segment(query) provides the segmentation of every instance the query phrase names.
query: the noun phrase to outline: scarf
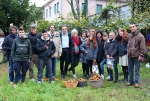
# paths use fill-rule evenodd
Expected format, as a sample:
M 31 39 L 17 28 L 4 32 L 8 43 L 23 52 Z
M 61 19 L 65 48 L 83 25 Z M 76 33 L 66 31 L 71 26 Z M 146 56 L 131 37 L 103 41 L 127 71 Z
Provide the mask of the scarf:
M 76 37 L 72 36 L 73 40 L 74 40 L 74 44 L 75 54 L 79 54 L 79 48 L 80 42 L 78 37 Z

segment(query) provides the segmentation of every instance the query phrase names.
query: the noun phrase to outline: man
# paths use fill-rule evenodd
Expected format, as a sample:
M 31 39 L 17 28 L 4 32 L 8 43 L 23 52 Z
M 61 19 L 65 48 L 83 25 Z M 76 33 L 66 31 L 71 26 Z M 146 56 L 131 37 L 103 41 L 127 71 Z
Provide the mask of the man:
M 127 49 L 128 55 L 128 64 L 129 80 L 129 84 L 128 82 L 127 86 L 130 86 L 134 84 L 135 88 L 139 88 L 140 86 L 140 81 L 139 83 L 140 77 L 140 61 L 143 59 L 141 58 L 145 56 L 144 55 L 146 52 L 146 48 L 145 39 L 143 35 L 137 30 L 137 25 L 135 24 L 131 24 L 130 26 L 131 34 L 129 34 L 128 39 L 128 45 L 127 47 L 128 51 Z M 135 79 L 134 80 L 134 75 L 135 75 Z M 135 71 L 134 70 L 135 67 Z M 133 73 L 135 72 L 135 74 Z
M 58 80 L 56 77 L 56 70 L 57 58 L 61 56 L 62 52 L 62 46 L 61 42 L 60 33 L 55 31 L 55 27 L 56 26 L 52 25 L 50 27 L 50 41 L 53 41 L 54 45 L 55 45 L 56 49 L 55 53 L 52 55 L 52 68 L 53 76 L 54 80 Z M 46 78 L 44 79 L 48 80 L 47 74 L 49 73 L 46 73 Z
M 60 34 L 62 45 L 62 56 L 60 58 L 60 64 L 61 78 L 65 78 L 66 73 L 67 75 L 68 66 L 70 62 L 70 50 L 69 46 L 70 48 L 71 39 L 71 35 L 72 34 L 68 33 L 67 26 L 62 26 L 62 32 Z M 65 69 L 64 66 L 64 61 L 65 63 Z
M 10 84 L 13 84 L 14 80 L 14 74 L 13 67 L 13 63 L 11 58 L 10 55 L 12 47 L 12 44 L 14 40 L 17 36 L 17 27 L 15 26 L 11 26 L 9 29 L 9 33 L 11 33 L 7 36 L 6 37 L 4 40 L 3 45 L 2 43 L 2 48 L 5 52 L 6 50 L 7 58 L 9 61 L 9 78 Z
M 13 64 L 13 68 L 15 72 L 15 83 L 14 87 L 16 88 L 21 75 L 22 79 L 21 77 L 21 82 L 23 83 L 25 82 L 26 74 L 27 71 L 29 67 L 30 61 L 32 57 L 32 46 L 30 41 L 26 35 L 25 37 L 25 32 L 23 28 L 19 28 L 19 37 L 14 40 L 12 47 L 11 53 L 11 57 L 14 63 Z M 21 73 L 20 72 L 21 70 Z
M 37 31 L 35 27 L 33 26 L 29 28 L 31 29 L 30 30 L 28 34 L 27 35 L 27 36 L 29 39 L 32 45 L 32 54 L 33 52 L 32 58 L 30 62 L 29 71 L 29 77 L 33 82 L 34 80 L 34 68 L 33 70 L 34 64 L 35 64 L 38 69 L 38 53 L 36 49 L 36 43 L 39 38 L 40 40 L 41 35 L 37 33 Z
M 55 53 L 55 49 L 56 49 L 54 44 L 52 40 L 50 43 L 50 39 L 46 31 L 44 30 L 43 29 L 41 39 L 38 40 L 36 44 L 37 52 L 38 50 L 39 61 L 38 76 L 38 84 L 41 84 L 42 82 L 43 70 L 46 65 L 47 75 L 50 81 L 50 83 L 53 83 L 53 79 L 52 75 L 53 77 L 52 70 L 52 63 L 51 56 Z
M 107 43 L 106 42 L 105 50 L 105 54 L 107 59 L 114 59 L 114 64 L 115 78 L 114 83 L 118 82 L 118 71 L 117 64 L 119 60 L 118 53 L 118 45 L 116 40 L 115 39 L 115 33 L 114 32 L 110 32 L 109 35 L 109 41 L 111 42 Z M 113 81 L 113 70 L 110 69 L 109 71 L 110 75 L 110 79 L 107 81 Z

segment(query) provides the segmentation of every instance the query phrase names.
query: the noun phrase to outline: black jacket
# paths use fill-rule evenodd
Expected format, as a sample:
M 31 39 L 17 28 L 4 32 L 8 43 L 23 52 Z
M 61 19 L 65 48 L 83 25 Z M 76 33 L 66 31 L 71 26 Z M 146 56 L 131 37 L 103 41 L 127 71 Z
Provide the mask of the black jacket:
M 2 49 L 7 52 L 7 58 L 11 57 L 10 56 L 10 54 L 12 47 L 12 45 L 14 40 L 17 36 L 17 34 L 10 34 L 7 36 L 6 37 L 4 40 L 3 44 L 2 45 Z
M 38 34 L 34 34 L 28 33 L 27 36 L 29 39 L 32 45 L 32 53 L 34 54 L 38 54 L 37 50 L 36 49 L 36 44 L 37 40 L 41 38 L 41 34 L 36 33 Z
M 38 52 L 38 54 L 39 58 L 46 59 L 51 58 L 51 57 L 55 52 L 56 47 L 55 46 L 53 42 L 50 42 L 49 38 L 48 40 L 44 40 L 42 36 L 41 39 L 38 40 L 36 44 L 36 49 Z M 45 45 L 46 45 L 50 48 L 47 49 Z
M 26 35 L 24 38 L 19 38 L 21 37 L 16 38 L 13 43 L 11 53 L 11 57 L 13 60 L 14 61 L 26 61 L 31 60 L 32 56 L 32 46 L 30 41 Z
M 108 43 L 106 43 L 105 50 L 105 57 L 107 55 L 111 56 L 115 59 L 115 63 L 117 63 L 119 61 L 118 52 L 118 44 L 116 40 L 114 39 Z
M 98 39 L 97 41 L 98 49 L 97 55 L 97 59 L 95 60 L 99 63 L 103 61 L 102 60 L 104 59 L 104 41 L 101 41 L 101 43 Z

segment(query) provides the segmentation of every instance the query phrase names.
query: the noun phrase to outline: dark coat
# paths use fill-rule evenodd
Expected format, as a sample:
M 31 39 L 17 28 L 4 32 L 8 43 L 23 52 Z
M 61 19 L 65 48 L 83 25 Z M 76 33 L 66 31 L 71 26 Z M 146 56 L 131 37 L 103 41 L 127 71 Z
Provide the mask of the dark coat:
M 44 40 L 41 36 L 41 39 L 38 40 L 36 44 L 36 49 L 38 52 L 39 59 L 40 58 L 45 59 L 51 58 L 51 57 L 55 52 L 56 47 L 55 46 L 53 42 L 50 42 L 49 38 L 48 40 Z M 50 48 L 47 49 L 45 45 L 46 45 Z
M 70 60 L 69 63 L 71 62 L 71 58 L 72 54 L 71 55 L 72 48 L 71 50 L 72 40 L 71 35 L 72 34 L 68 33 L 69 41 L 69 52 L 70 50 L 69 59 Z M 60 33 L 61 43 L 62 41 L 62 32 L 60 32 Z
M 116 40 L 114 39 L 108 43 L 106 43 L 105 50 L 105 57 L 107 55 L 111 56 L 115 59 L 114 62 L 117 63 L 118 63 L 119 59 L 118 52 L 118 44 Z
M 38 34 L 34 34 L 28 33 L 27 36 L 29 39 L 32 45 L 32 50 L 33 54 L 38 54 L 37 50 L 36 49 L 36 44 L 37 40 L 41 38 L 41 34 L 36 33 Z
M 97 58 L 96 60 L 98 64 L 99 63 L 102 62 L 104 58 L 104 41 L 101 41 L 101 42 L 97 40 L 98 47 Z
M 30 41 L 26 35 L 24 38 L 21 38 L 19 37 L 15 39 L 12 45 L 11 56 L 12 60 L 15 61 L 26 61 L 31 60 L 32 56 L 32 46 Z
M 12 49 L 12 45 L 14 40 L 17 36 L 18 35 L 10 34 L 7 36 L 6 37 L 4 40 L 3 45 L 2 43 L 2 48 L 5 52 L 6 50 L 7 58 L 11 57 L 10 56 L 11 50 Z
M 123 43 L 120 42 L 122 41 L 118 41 L 119 54 L 119 56 L 127 55 L 127 46 L 128 42 L 126 41 Z
M 86 59 L 84 55 L 85 55 L 84 52 L 80 51 L 80 62 L 85 63 L 86 63 Z M 82 39 L 81 37 L 82 44 L 85 43 L 86 43 L 87 39 L 88 38 Z
M 72 38 L 71 42 L 71 46 L 70 44 L 71 52 L 70 50 L 71 56 L 71 65 L 75 67 L 78 65 L 79 61 L 79 56 L 80 52 L 77 56 L 77 54 L 75 54 L 74 43 L 74 41 L 72 37 L 71 40 Z M 82 43 L 81 39 L 82 38 L 78 37 L 80 42 L 79 48 Z M 80 50 L 79 49 L 79 51 L 80 51 Z

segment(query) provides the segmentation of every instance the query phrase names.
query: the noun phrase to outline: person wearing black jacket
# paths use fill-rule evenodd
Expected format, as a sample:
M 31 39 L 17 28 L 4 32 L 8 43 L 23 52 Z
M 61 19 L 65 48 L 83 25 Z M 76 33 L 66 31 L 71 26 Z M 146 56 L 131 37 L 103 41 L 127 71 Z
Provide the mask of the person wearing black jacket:
M 41 35 L 37 33 L 37 31 L 35 27 L 33 25 L 30 29 L 29 34 L 28 32 L 27 36 L 29 39 L 32 45 L 32 51 L 33 53 L 29 68 L 29 77 L 33 82 L 34 80 L 34 68 L 33 70 L 34 64 L 35 64 L 38 69 L 38 53 L 36 49 L 36 44 L 38 39 L 40 39 Z
M 51 42 L 47 32 L 44 30 L 43 29 L 41 39 L 38 40 L 36 44 L 36 48 L 38 52 L 39 60 L 38 76 L 38 84 L 41 84 L 42 80 L 44 66 L 45 67 L 46 65 L 46 69 L 48 74 L 47 74 L 51 84 L 52 82 L 53 84 L 53 80 L 52 67 L 52 59 L 51 57 L 55 52 L 56 47 L 55 46 L 52 40 Z
M 71 58 L 71 51 L 70 53 L 71 49 L 70 46 L 71 48 L 71 39 L 72 41 L 71 35 L 72 34 L 68 33 L 67 28 L 67 26 L 62 26 L 62 32 L 60 34 L 62 46 L 62 56 L 60 58 L 60 64 L 61 78 L 65 78 L 65 75 L 67 75 L 68 68 L 68 64 L 69 65 L 71 61 L 70 62 Z M 64 66 L 64 61 L 65 63 L 65 69 Z
M 110 42 L 106 44 L 105 49 L 105 55 L 107 59 L 114 59 L 114 64 L 115 78 L 114 83 L 118 82 L 118 71 L 117 64 L 119 60 L 118 53 L 118 44 L 115 38 L 115 33 L 114 32 L 110 32 L 109 35 L 109 40 Z M 109 71 L 110 75 L 110 79 L 107 81 L 113 81 L 113 72 L 110 68 L 110 73 Z
M 14 63 L 13 64 L 13 69 L 15 72 L 15 83 L 14 87 L 18 87 L 16 86 L 20 78 L 20 74 L 22 78 L 21 77 L 21 82 L 24 83 L 25 81 L 26 73 L 29 67 L 30 61 L 32 57 L 32 46 L 30 41 L 26 35 L 25 37 L 25 33 L 23 28 L 20 28 L 19 31 L 19 37 L 15 39 L 12 45 L 11 56 L 12 59 Z M 20 72 L 21 70 L 21 74 Z
M 104 45 L 103 36 L 103 32 L 99 30 L 96 32 L 96 38 L 98 46 L 97 58 L 96 61 L 98 65 L 99 71 L 100 76 L 101 74 L 101 70 L 100 63 L 103 61 L 104 57 Z
M 2 45 L 2 49 L 5 51 L 6 51 L 8 62 L 9 60 L 9 80 L 11 84 L 14 82 L 14 75 L 13 66 L 13 62 L 11 58 L 10 57 L 12 46 L 12 44 L 14 40 L 17 36 L 17 29 L 19 29 L 15 26 L 11 26 L 9 29 L 10 33 L 8 36 L 6 36 Z

